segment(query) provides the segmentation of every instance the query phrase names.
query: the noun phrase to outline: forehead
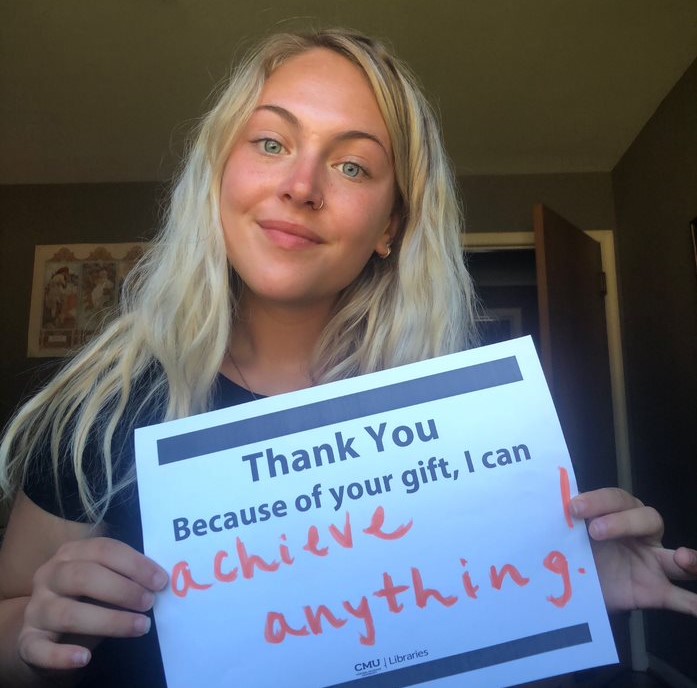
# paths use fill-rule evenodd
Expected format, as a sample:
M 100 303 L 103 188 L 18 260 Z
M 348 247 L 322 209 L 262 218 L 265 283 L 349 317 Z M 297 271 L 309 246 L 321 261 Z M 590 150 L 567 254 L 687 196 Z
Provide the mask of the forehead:
M 331 81 L 340 84 L 342 88 L 355 91 L 359 94 L 364 93 L 374 99 L 371 87 L 366 76 L 361 69 L 347 58 L 332 50 L 325 48 L 311 48 L 282 62 L 268 77 L 265 84 L 264 91 L 281 89 L 285 87 L 301 88 L 308 86 L 317 81 Z
M 286 108 L 298 117 L 329 116 L 335 119 L 338 126 L 347 126 L 352 129 L 367 129 L 380 135 L 389 145 L 389 136 L 374 93 L 366 75 L 358 66 L 334 51 L 324 48 L 314 48 L 288 59 L 273 71 L 265 83 L 259 101 L 259 105 L 278 105 Z

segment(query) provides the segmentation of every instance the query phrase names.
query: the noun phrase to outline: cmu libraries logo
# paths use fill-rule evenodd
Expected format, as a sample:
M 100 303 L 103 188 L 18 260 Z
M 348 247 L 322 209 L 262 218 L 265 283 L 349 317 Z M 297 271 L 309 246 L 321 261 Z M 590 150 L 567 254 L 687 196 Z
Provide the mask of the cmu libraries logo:
M 354 670 L 358 676 L 366 676 L 377 672 L 381 670 L 393 670 L 399 666 L 414 660 L 427 657 L 429 653 L 427 649 L 412 652 L 407 654 L 397 654 L 383 658 L 378 657 L 365 661 L 361 661 L 354 664 Z

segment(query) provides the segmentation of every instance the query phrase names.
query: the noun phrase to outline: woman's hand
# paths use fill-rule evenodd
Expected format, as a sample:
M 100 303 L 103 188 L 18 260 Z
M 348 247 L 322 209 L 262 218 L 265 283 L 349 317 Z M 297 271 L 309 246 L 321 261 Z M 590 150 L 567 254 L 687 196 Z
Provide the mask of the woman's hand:
M 69 670 L 85 666 L 90 661 L 92 648 L 104 637 L 137 637 L 149 632 L 150 620 L 145 613 L 153 607 L 154 593 L 164 588 L 167 582 L 166 572 L 151 560 L 124 543 L 102 536 L 64 543 L 51 558 L 36 570 L 31 597 L 26 607 L 23 626 L 18 639 L 18 652 L 22 660 L 31 667 L 42 670 Z
M 650 608 L 662 608 L 697 616 L 697 595 L 673 584 L 672 580 L 697 580 L 697 551 L 682 547 L 676 550 L 669 550 L 662 547 L 663 521 L 656 509 L 645 506 L 631 494 L 616 488 L 605 488 L 579 495 L 570 501 L 570 509 L 573 516 L 586 519 L 606 605 L 610 611 Z

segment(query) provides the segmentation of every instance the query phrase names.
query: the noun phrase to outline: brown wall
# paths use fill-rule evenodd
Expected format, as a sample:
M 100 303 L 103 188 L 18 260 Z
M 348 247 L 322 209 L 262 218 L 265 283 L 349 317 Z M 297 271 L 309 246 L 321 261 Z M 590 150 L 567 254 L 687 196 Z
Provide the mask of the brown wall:
M 697 61 L 680 80 L 622 158 L 612 174 L 617 221 L 616 236 L 619 271 L 631 446 L 636 494 L 658 507 L 667 521 L 666 543 L 671 546 L 683 543 L 697 544 L 697 274 L 689 231 L 689 221 L 697 216 Z M 659 613 L 648 614 L 648 649 L 697 681 L 697 619 Z
M 479 232 L 532 231 L 532 206 L 539 201 L 563 216 L 573 224 L 584 230 L 612 229 L 615 224 L 611 173 L 595 172 L 597 173 L 506 175 L 476 175 L 460 177 L 460 183 L 464 201 L 466 227 L 468 231 Z
M 46 377 L 52 367 L 45 359 L 27 359 L 26 354 L 30 299 L 35 244 L 44 244 L 140 241 L 150 237 L 157 220 L 162 189 L 160 184 L 76 184 L 66 185 L 0 186 L 0 311 L 3 315 L 4 328 L 0 361 L 0 422 L 3 426 L 19 401 L 38 382 Z

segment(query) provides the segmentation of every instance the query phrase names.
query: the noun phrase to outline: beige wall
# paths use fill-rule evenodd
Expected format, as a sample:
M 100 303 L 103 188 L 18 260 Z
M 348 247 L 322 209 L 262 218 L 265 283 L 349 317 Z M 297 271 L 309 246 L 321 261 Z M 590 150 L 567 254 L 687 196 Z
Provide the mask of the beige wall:
M 619 270 L 631 447 L 636 493 L 659 508 L 667 522 L 666 544 L 697 543 L 697 279 L 688 222 L 697 216 L 697 61 L 680 80 L 622 158 L 612 174 L 617 221 L 616 238 Z M 648 649 L 697 682 L 697 619 L 656 613 L 648 616 Z

